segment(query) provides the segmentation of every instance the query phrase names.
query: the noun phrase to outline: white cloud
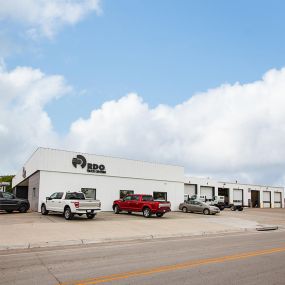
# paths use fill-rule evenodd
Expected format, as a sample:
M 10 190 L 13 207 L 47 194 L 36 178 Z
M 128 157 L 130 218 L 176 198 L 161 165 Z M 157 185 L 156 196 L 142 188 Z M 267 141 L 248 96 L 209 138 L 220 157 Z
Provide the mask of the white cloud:
M 70 92 L 71 88 L 64 83 L 64 78 L 60 76 L 48 76 L 44 74 L 39 70 L 26 67 L 19 67 L 9 72 L 4 68 L 0 69 L 0 143 L 1 169 L 1 174 L 11 173 L 16 171 L 20 166 L 35 149 L 37 145 L 54 146 L 58 146 L 58 136 L 53 130 L 52 123 L 48 115 L 44 110 L 44 106 L 50 101 L 60 97 Z
M 187 101 L 179 105 L 172 107 L 161 105 L 151 109 L 137 94 L 130 94 L 117 101 L 106 102 L 101 108 L 93 111 L 88 119 L 79 119 L 72 124 L 68 140 L 69 148 L 96 153 L 100 153 L 142 159 L 173 163 L 184 165 L 188 174 L 197 174 L 228 179 L 236 179 L 248 182 L 267 182 L 274 183 L 281 180 L 285 167 L 285 115 L 284 111 L 285 101 L 285 69 L 268 71 L 260 81 L 242 85 L 238 83 L 231 85 L 226 84 L 204 93 L 197 94 Z
M 203 93 L 196 94 L 187 101 L 173 107 L 161 105 L 151 109 L 137 94 L 129 94 L 117 101 L 109 101 L 93 111 L 87 119 L 79 119 L 72 123 L 68 135 L 61 137 L 53 129 L 53 125 L 45 109 L 47 103 L 69 93 L 72 89 L 65 82 L 63 77 L 55 75 L 45 75 L 39 70 L 26 67 L 19 67 L 8 72 L 3 63 L 0 72 L 0 139 L 1 174 L 18 170 L 30 154 L 39 146 L 55 147 L 101 154 L 184 165 L 188 174 L 207 176 L 230 180 L 237 180 L 245 182 L 281 184 L 285 182 L 285 115 L 284 111 L 285 101 L 285 69 L 268 71 L 261 80 L 248 84 L 223 85 Z
M 36 38 L 40 36 L 44 36 L 50 38 L 52 38 L 61 27 L 65 25 L 73 25 L 80 21 L 88 14 L 92 12 L 100 13 L 100 0 L 24 0 L 11 0 L 7 1 L 1 1 L 0 10 L 0 20 L 10 20 L 24 25 L 27 33 L 30 37 Z

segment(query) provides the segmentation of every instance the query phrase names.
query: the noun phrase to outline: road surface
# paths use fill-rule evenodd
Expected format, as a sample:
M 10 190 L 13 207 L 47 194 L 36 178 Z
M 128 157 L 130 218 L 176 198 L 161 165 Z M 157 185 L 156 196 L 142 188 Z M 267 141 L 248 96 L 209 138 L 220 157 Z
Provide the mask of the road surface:
M 153 284 L 157 285 L 178 284 L 247 284 L 257 284 L 261 285 L 276 284 L 285 285 L 285 231 L 275 231 L 273 232 L 254 232 L 217 236 L 167 239 L 116 243 L 112 244 L 101 244 L 86 246 L 77 246 L 61 248 L 0 252 L 0 284 L 29 285 L 37 284 L 42 285 L 64 284 L 68 285 L 114 284 L 118 285 L 127 284 Z

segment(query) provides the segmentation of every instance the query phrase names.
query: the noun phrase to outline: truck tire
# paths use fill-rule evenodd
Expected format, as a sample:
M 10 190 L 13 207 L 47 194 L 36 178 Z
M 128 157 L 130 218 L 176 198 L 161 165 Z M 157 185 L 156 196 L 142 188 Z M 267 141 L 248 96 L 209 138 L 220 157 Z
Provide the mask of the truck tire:
M 91 213 L 87 213 L 86 215 L 88 219 L 93 219 L 96 215 L 97 214 Z
M 119 206 L 117 205 L 115 205 L 114 208 L 114 212 L 115 214 L 119 214 L 120 212 Z
M 145 207 L 143 210 L 143 215 L 145 218 L 149 218 L 151 216 L 151 212 L 149 207 Z
M 187 213 L 187 207 L 183 207 L 182 210 L 182 212 Z
M 243 211 L 243 207 L 239 207 L 238 210 L 239 211 Z
M 41 214 L 43 215 L 47 215 L 49 212 L 46 208 L 45 204 L 42 204 L 41 209 Z
M 205 215 L 209 215 L 210 214 L 210 210 L 206 208 L 206 209 L 203 210 L 203 214 Z
M 231 209 L 231 211 L 236 211 L 236 207 L 234 206 L 232 206 Z
M 161 217 L 165 214 L 163 213 L 156 213 L 157 218 L 158 217 Z
M 64 217 L 66 220 L 70 220 L 73 219 L 74 215 L 71 211 L 72 210 L 68 207 L 67 206 L 64 210 Z
M 19 210 L 20 213 L 26 213 L 27 212 L 29 208 L 28 205 L 24 204 L 21 204 L 18 210 Z

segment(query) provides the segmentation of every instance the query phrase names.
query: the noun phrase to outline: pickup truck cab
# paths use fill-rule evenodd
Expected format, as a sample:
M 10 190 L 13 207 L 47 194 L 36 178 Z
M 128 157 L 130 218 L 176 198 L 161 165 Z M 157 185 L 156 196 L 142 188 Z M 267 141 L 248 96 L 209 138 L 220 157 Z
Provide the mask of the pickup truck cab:
M 125 211 L 129 213 L 130 214 L 133 212 L 142 212 L 144 217 L 149 217 L 154 214 L 158 217 L 162 217 L 166 212 L 170 212 L 171 210 L 171 203 L 167 201 L 156 201 L 154 200 L 152 195 L 144 194 L 131 194 L 133 195 L 128 195 L 124 197 L 125 198 L 119 200 L 115 200 L 113 203 L 113 209 L 115 214 L 119 214 L 121 211 Z
M 47 215 L 50 211 L 55 212 L 62 213 L 66 220 L 71 220 L 76 214 L 80 216 L 86 213 L 87 219 L 93 219 L 97 213 L 101 210 L 101 202 L 98 200 L 86 199 L 84 193 L 80 192 L 54 192 L 51 196 L 46 198 L 46 200 L 41 203 L 41 211 L 42 215 Z

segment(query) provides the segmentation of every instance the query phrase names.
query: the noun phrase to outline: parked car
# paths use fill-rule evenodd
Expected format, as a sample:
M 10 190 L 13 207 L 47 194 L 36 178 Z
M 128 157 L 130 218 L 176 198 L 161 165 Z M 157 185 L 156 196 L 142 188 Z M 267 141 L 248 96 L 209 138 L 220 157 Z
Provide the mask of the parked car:
M 209 205 L 203 202 L 193 200 L 189 200 L 184 202 L 179 205 L 179 209 L 183 211 L 184 213 L 191 212 L 198 212 L 202 213 L 206 215 L 212 214 L 214 215 L 218 213 L 220 213 L 220 209 L 218 207 Z
M 142 212 L 144 217 L 149 217 L 154 214 L 158 217 L 162 217 L 166 212 L 170 212 L 171 210 L 171 203 L 167 201 L 154 201 L 153 197 L 152 195 L 142 194 L 131 194 L 133 195 L 128 195 L 124 197 L 125 198 L 119 200 L 115 200 L 113 203 L 113 209 L 115 214 L 119 214 L 121 211 L 125 211 L 129 213 L 130 214 L 133 212 Z
M 215 206 L 217 207 L 222 211 L 224 210 L 226 206 L 225 203 L 225 197 L 223 196 L 215 196 L 211 199 L 209 201 L 206 196 L 202 195 L 198 196 L 199 195 L 192 195 L 190 198 L 188 194 L 188 199 L 186 199 L 186 201 L 191 200 L 200 201 L 198 202 L 203 202 L 211 206 Z M 184 200 L 185 202 L 185 199 Z
M 16 196 L 11 193 L 7 192 L 0 192 L 0 210 L 5 210 L 6 212 L 11 213 L 14 211 L 18 211 L 22 213 L 24 213 L 28 211 L 30 207 L 30 204 L 28 200 L 26 199 L 17 198 Z
M 98 200 L 86 199 L 84 193 L 80 192 L 54 192 L 51 196 L 46 198 L 46 200 L 41 203 L 41 211 L 42 215 L 47 215 L 50 211 L 53 212 L 63 213 L 66 220 L 70 220 L 76 215 L 82 216 L 80 215 L 86 214 L 88 219 L 93 219 L 97 213 L 101 210 L 101 202 Z

